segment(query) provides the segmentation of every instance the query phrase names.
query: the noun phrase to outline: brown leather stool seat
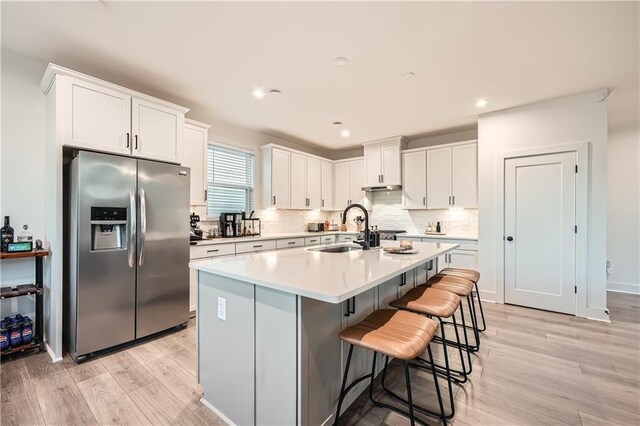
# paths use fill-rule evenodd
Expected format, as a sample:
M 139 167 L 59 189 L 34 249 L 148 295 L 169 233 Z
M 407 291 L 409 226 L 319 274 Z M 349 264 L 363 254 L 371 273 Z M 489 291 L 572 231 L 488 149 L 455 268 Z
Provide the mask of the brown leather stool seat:
M 427 315 L 443 318 L 450 318 L 456 311 L 460 303 L 460 298 L 452 292 L 444 290 L 424 286 L 414 288 L 409 291 L 403 296 L 391 302 L 390 305 L 396 308 Z
M 473 282 L 463 278 L 438 274 L 428 280 L 424 285 L 431 288 L 449 291 L 461 297 L 467 297 L 472 293 L 474 286 Z
M 480 272 L 471 269 L 459 268 L 445 268 L 439 272 L 441 274 L 451 276 L 457 276 L 471 281 L 475 283 L 479 282 L 480 276 Z
M 359 323 L 342 331 L 338 336 L 345 342 L 399 359 L 406 360 L 414 359 L 424 352 L 431 341 L 437 330 L 437 323 L 431 319 L 405 311 L 398 311 L 390 309 L 381 309 L 372 313 Z

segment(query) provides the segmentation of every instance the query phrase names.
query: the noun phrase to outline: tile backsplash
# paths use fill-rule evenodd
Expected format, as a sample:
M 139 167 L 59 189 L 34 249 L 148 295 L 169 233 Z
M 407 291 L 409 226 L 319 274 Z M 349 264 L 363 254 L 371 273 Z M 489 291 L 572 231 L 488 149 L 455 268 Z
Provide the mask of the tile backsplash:
M 428 223 L 435 225 L 439 220 L 444 232 L 451 234 L 477 236 L 478 230 L 478 209 L 472 209 L 410 210 L 402 210 L 402 191 L 390 191 L 369 193 L 369 200 L 373 203 L 370 212 L 370 224 L 378 227 L 378 229 L 405 230 L 410 233 L 423 233 Z M 326 219 L 340 223 L 340 212 L 329 212 L 319 211 L 262 209 L 255 212 L 255 216 L 261 218 L 262 234 L 268 234 L 306 231 L 308 222 L 322 222 Z M 348 228 L 351 232 L 357 228 L 351 218 L 360 214 L 356 209 L 349 213 Z M 217 221 L 210 221 L 202 220 L 200 227 L 205 230 L 218 225 Z M 196 207 L 191 209 L 204 218 L 206 215 L 203 207 Z
M 429 222 L 435 226 L 436 222 L 440 221 L 443 232 L 456 235 L 478 236 L 478 210 L 457 208 L 433 210 L 406 210 L 402 208 L 402 191 L 389 191 L 387 192 L 375 192 L 370 195 L 373 205 L 370 223 L 377 225 L 379 229 L 404 230 L 410 233 L 420 233 L 424 232 Z

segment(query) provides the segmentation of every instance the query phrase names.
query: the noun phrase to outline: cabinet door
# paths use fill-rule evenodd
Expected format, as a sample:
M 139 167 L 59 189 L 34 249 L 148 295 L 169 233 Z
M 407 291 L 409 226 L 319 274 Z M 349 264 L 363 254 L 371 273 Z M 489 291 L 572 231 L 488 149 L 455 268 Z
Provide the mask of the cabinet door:
M 190 124 L 185 124 L 184 131 L 184 155 L 182 164 L 190 168 L 190 205 L 206 205 L 206 200 L 205 192 L 206 188 L 206 173 L 207 151 L 207 130 Z
M 273 148 L 272 153 L 271 186 L 271 206 L 277 208 L 290 208 L 290 173 L 291 163 L 290 152 Z
M 334 208 L 341 210 L 348 206 L 350 198 L 350 162 L 341 162 L 335 164 L 334 197 Z
M 182 147 L 184 131 L 184 113 L 149 101 L 132 98 L 132 115 L 133 155 L 138 157 L 175 163 L 180 163 L 182 156 Z
M 364 153 L 364 166 L 365 168 L 363 186 L 377 186 L 381 185 L 382 166 L 381 149 L 379 148 L 365 148 Z
M 350 186 L 350 199 L 352 204 L 354 203 L 363 204 L 364 206 L 365 198 L 365 192 L 361 189 L 364 185 L 364 159 L 352 160 L 354 161 L 349 162 L 350 166 L 349 178 Z
M 322 206 L 322 168 L 320 159 L 313 157 L 307 157 L 307 173 L 306 180 L 308 204 L 308 208 L 315 209 L 320 209 Z
M 332 210 L 334 205 L 333 198 L 333 182 L 334 178 L 333 173 L 333 164 L 329 161 L 321 160 L 321 208 L 324 210 Z
M 452 148 L 452 203 L 454 207 L 473 208 L 477 208 L 477 144 L 456 146 Z
M 65 77 L 62 85 L 67 93 L 65 100 L 66 105 L 62 113 L 64 122 L 64 145 L 91 149 L 110 153 L 130 155 L 131 151 L 131 97 L 117 91 L 79 80 Z
M 422 209 L 426 208 L 426 155 L 425 151 L 407 153 L 402 155 L 402 173 L 403 207 L 406 209 Z
M 427 150 L 427 208 L 432 209 L 445 209 L 450 207 L 451 185 L 451 147 L 437 149 Z
M 400 148 L 399 146 L 391 146 L 389 147 L 383 147 L 381 150 L 382 167 L 381 174 L 381 180 L 384 185 L 401 185 L 401 171 Z
M 307 209 L 307 193 L 306 189 L 307 173 L 307 156 L 296 153 L 291 153 L 290 182 L 290 191 L 291 209 Z M 277 173 L 277 168 L 273 170 Z
M 449 267 L 462 268 L 478 270 L 477 254 L 477 251 L 467 250 L 456 250 L 450 253 L 449 259 L 450 257 Z
M 400 277 L 394 277 L 394 278 L 379 285 L 378 288 L 378 309 L 387 309 L 391 308 L 388 304 L 399 297 L 399 289 Z

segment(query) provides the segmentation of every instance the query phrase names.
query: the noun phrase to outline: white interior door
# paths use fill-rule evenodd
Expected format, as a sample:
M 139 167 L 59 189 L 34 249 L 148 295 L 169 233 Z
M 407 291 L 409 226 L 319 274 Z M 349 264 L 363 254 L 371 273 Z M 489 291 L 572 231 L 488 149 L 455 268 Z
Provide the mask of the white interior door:
M 576 212 L 576 152 L 567 152 L 508 159 L 505 163 L 505 218 L 504 231 L 505 302 L 525 306 L 559 312 L 575 314 L 576 306 L 575 288 L 576 284 L 576 241 L 575 234 Z

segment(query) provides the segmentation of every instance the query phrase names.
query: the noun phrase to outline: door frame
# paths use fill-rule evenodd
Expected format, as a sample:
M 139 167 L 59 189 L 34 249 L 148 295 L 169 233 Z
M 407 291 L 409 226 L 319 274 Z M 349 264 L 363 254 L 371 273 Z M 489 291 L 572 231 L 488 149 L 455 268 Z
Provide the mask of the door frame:
M 497 197 L 495 240 L 497 245 L 496 268 L 496 302 L 505 304 L 505 263 L 504 256 L 505 194 L 505 171 L 506 161 L 510 159 L 549 154 L 554 154 L 568 152 L 574 152 L 576 156 L 578 171 L 576 179 L 576 223 L 578 230 L 576 237 L 576 282 L 577 288 L 575 316 L 588 317 L 588 196 L 589 174 L 589 162 L 591 143 L 586 141 L 572 143 L 548 145 L 531 148 L 503 151 L 496 154 L 497 174 Z

